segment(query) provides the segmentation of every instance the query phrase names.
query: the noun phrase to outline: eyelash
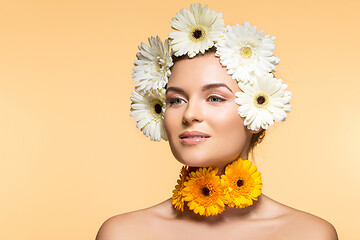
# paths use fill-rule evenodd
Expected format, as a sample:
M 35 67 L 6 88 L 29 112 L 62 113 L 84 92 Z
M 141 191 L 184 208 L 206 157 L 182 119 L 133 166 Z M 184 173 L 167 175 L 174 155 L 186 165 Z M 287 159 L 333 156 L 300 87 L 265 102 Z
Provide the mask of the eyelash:
M 181 104 L 179 103 L 175 103 L 175 101 L 180 100 L 184 101 L 183 99 L 176 97 L 174 97 L 170 99 L 167 102 L 167 104 L 171 105 L 169 106 Z M 214 102 L 210 101 L 212 103 L 217 103 L 221 102 L 226 101 L 225 99 L 215 95 L 212 95 L 208 97 L 207 100 L 211 99 L 212 98 L 217 98 L 219 101 Z
M 180 100 L 184 101 L 183 100 L 183 99 L 176 97 L 171 98 L 168 102 L 167 100 L 167 104 L 169 104 L 171 106 L 175 104 L 176 106 L 177 104 L 175 102 L 175 101 Z
M 226 100 L 218 96 L 212 95 L 208 97 L 208 99 L 212 98 L 216 98 L 220 100 L 218 101 L 216 102 L 222 102 Z

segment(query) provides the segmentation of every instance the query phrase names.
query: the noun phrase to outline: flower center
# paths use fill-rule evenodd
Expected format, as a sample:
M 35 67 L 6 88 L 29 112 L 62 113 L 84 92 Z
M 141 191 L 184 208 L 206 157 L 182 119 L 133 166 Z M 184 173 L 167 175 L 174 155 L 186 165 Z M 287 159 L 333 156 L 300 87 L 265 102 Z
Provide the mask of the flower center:
M 258 104 L 263 104 L 265 101 L 266 100 L 264 96 L 259 96 L 257 99 Z
M 193 34 L 192 34 L 194 38 L 198 39 L 203 35 L 201 30 L 197 29 L 194 31 L 193 30 Z
M 243 185 L 243 182 L 240 178 L 237 182 L 237 186 L 240 187 Z
M 154 110 L 156 114 L 161 114 L 162 110 L 162 106 L 161 105 L 157 103 L 156 105 L 155 103 Z
M 255 94 L 253 99 L 254 105 L 258 108 L 263 108 L 269 104 L 269 96 L 265 93 L 261 91 L 256 94 Z
M 205 187 L 204 186 L 201 190 L 202 194 L 205 196 L 209 196 L 210 195 L 210 191 L 209 188 Z
M 190 37 L 192 41 L 197 42 L 201 41 L 206 37 L 206 33 L 205 29 L 201 26 L 195 26 L 190 33 Z
M 149 104 L 151 104 L 151 111 L 152 117 L 153 115 L 156 119 L 160 119 L 161 115 L 163 111 L 163 105 L 161 101 L 159 100 L 153 100 L 153 102 Z
M 252 48 L 248 46 L 243 46 L 245 47 L 240 48 L 240 54 L 242 57 L 247 59 L 251 57 L 253 52 L 252 53 Z

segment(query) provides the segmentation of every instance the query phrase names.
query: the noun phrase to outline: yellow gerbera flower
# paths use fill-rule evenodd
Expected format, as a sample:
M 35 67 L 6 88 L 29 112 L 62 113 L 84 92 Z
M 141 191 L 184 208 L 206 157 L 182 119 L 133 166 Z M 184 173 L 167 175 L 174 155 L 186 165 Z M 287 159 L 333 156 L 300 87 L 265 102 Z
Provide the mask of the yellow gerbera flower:
M 257 198 L 261 193 L 262 183 L 261 176 L 260 172 L 257 171 L 257 167 L 248 160 L 243 160 L 240 158 L 225 168 L 225 175 L 221 175 L 221 182 L 224 188 L 226 196 L 226 204 L 230 207 L 244 208 L 253 204 L 253 200 L 257 201 L 259 199 Z
M 190 172 L 188 180 L 184 183 L 185 187 L 183 190 L 185 201 L 188 201 L 187 206 L 188 204 L 189 209 L 194 211 L 196 214 L 208 216 L 213 215 L 217 215 L 225 210 L 225 206 L 224 201 L 226 200 L 224 192 L 221 185 L 221 181 L 219 176 L 216 176 L 218 170 L 216 167 L 214 170 L 210 167 L 208 168 L 200 168 L 195 172 Z
M 184 201 L 184 197 L 182 192 L 184 187 L 184 183 L 187 179 L 188 178 L 187 176 L 189 171 L 187 166 L 183 166 L 180 173 L 180 179 L 177 180 L 177 186 L 176 184 L 174 191 L 173 189 L 172 203 L 175 209 L 183 211 Z

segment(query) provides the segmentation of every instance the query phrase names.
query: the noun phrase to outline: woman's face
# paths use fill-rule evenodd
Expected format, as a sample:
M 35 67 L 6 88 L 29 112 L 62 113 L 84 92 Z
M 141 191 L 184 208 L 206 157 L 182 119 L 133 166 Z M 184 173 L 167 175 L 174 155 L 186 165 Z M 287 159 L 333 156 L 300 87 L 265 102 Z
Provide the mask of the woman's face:
M 224 67 L 219 63 L 219 58 L 215 57 L 214 53 L 208 53 L 204 55 L 199 55 L 192 59 L 184 59 L 179 61 L 173 66 L 171 75 L 168 82 L 166 92 L 166 108 L 164 118 L 165 127 L 171 149 L 173 154 L 178 161 L 186 165 L 196 167 L 223 167 L 240 156 L 246 160 L 252 133 L 243 125 L 243 120 L 237 112 L 238 105 L 234 101 L 236 97 L 234 94 L 240 91 L 235 79 L 233 80 Z

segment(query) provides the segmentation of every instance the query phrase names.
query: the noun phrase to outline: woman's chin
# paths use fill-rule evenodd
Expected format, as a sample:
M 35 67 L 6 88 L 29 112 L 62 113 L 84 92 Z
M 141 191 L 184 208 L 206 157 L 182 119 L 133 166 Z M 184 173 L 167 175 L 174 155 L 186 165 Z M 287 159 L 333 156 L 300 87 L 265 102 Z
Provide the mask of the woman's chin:
M 183 164 L 192 167 L 211 167 L 215 168 L 216 167 L 220 168 L 226 165 L 232 161 L 236 159 L 236 157 L 234 158 L 220 157 L 216 159 L 213 158 L 213 156 L 205 156 L 199 157 L 192 155 L 192 156 L 188 158 L 184 157 L 180 158 L 177 158 L 178 161 Z

